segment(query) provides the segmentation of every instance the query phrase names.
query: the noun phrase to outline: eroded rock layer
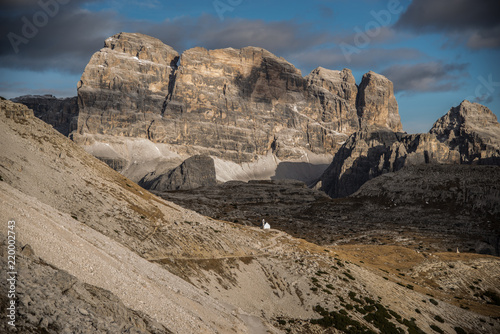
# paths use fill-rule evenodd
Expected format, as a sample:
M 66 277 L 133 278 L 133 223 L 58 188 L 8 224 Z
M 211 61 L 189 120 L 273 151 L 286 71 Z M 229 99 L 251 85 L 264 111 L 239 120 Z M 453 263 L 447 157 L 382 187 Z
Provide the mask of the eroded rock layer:
M 147 138 L 154 142 L 193 147 L 199 152 L 239 163 L 251 161 L 271 151 L 281 160 L 302 158 L 306 150 L 318 154 L 334 154 L 348 135 L 359 130 L 361 124 L 386 126 L 393 130 L 401 130 L 401 125 L 391 83 L 386 78 L 370 72 L 359 94 L 354 78 L 350 70 L 335 71 L 318 67 L 305 77 L 293 65 L 263 49 L 254 47 L 235 49 L 208 50 L 197 47 L 184 52 L 177 69 L 178 53 L 158 40 L 141 34 L 120 33 L 107 39 L 104 48 L 95 54 L 87 66 L 79 84 L 78 95 L 79 108 L 78 133 L 73 137 L 83 143 L 92 142 L 92 135 L 104 135 Z M 362 101 L 362 105 L 358 107 L 357 100 Z
M 214 160 L 207 156 L 197 155 L 187 159 L 180 165 L 173 169 L 172 169 L 165 173 L 152 172 L 145 176 L 138 184 L 147 189 L 159 191 L 181 190 L 194 189 L 205 186 L 215 186 L 217 182 Z

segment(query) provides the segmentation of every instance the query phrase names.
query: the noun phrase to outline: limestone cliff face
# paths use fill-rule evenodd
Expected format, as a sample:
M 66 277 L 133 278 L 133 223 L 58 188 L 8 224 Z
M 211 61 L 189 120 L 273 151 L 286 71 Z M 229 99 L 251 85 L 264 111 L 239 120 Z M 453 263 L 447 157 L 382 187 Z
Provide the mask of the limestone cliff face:
M 435 122 L 430 132 L 436 135 L 440 141 L 459 151 L 461 160 L 464 163 L 495 164 L 500 164 L 500 126 L 495 115 L 487 107 L 465 100 L 458 106 L 450 109 L 448 113 Z
M 308 82 L 308 92 L 310 97 L 315 103 L 318 109 L 323 110 L 323 120 L 327 123 L 333 124 L 338 131 L 344 133 L 351 133 L 359 129 L 359 121 L 356 109 L 356 98 L 358 93 L 358 89 L 354 77 L 349 69 L 344 69 L 341 71 L 327 69 L 319 67 L 305 77 Z
M 345 76 L 323 76 L 315 71 L 308 77 L 304 78 L 299 70 L 285 60 L 277 57 L 265 50 L 253 47 L 247 47 L 240 50 L 231 49 L 211 50 L 200 48 L 190 49 L 183 53 L 180 67 L 176 75 L 175 87 L 171 98 L 167 99 L 163 126 L 169 127 L 164 136 L 156 139 L 172 142 L 168 137 L 175 133 L 175 144 L 207 146 L 214 149 L 211 154 L 221 151 L 232 160 L 249 161 L 255 154 L 262 155 L 271 150 L 280 158 L 292 158 L 302 155 L 301 149 L 306 148 L 316 153 L 331 153 L 337 149 L 339 132 L 350 133 L 358 128 L 357 120 L 349 121 L 348 117 L 356 118 L 355 109 L 342 102 L 342 96 L 348 95 L 352 102 L 357 90 L 350 70 L 345 70 Z M 346 94 L 340 89 L 350 89 Z
M 34 115 L 52 126 L 58 131 L 67 137 L 77 126 L 78 112 L 77 97 L 67 98 L 57 98 L 52 95 L 25 95 L 12 99 L 13 102 L 20 103 L 25 105 L 34 111 Z
M 455 150 L 450 150 L 448 146 L 438 141 L 433 134 L 422 134 L 410 135 L 391 131 L 385 128 L 370 127 L 366 130 L 354 133 L 339 150 L 336 154 L 331 165 L 325 172 L 321 178 L 321 189 L 332 197 L 344 197 L 352 194 L 358 190 L 365 182 L 382 174 L 399 170 L 404 166 L 432 163 L 459 163 L 459 154 Z
M 240 163 L 252 161 L 271 151 L 281 160 L 302 158 L 306 151 L 318 154 L 334 154 L 349 135 L 360 129 L 360 125 L 380 124 L 397 131 L 401 127 L 390 81 L 373 73 L 363 89 L 363 98 L 359 98 L 358 89 L 350 70 L 336 71 L 318 68 L 305 77 L 290 63 L 260 48 L 248 47 L 238 50 L 230 48 L 218 50 L 195 48 L 184 51 L 177 69 L 178 53 L 156 39 L 139 34 L 120 33 L 106 40 L 104 48 L 95 54 L 86 68 L 79 85 L 78 98 L 80 112 L 75 140 L 92 141 L 92 135 L 103 135 L 146 138 L 154 142 L 170 144 L 189 152 L 207 154 Z M 363 101 L 362 109 L 356 102 Z
M 170 77 L 175 70 L 179 56 L 177 52 L 157 39 L 141 34 L 120 33 L 105 40 L 103 49 L 93 55 L 78 84 L 78 104 L 79 108 L 78 127 L 78 133 L 94 133 L 147 138 L 150 124 L 161 117 L 161 113 L 164 101 L 169 92 Z
M 374 125 L 383 126 L 395 131 L 402 131 L 402 126 L 398 110 L 398 105 L 394 94 L 392 82 L 383 76 L 370 71 L 363 76 L 359 89 L 358 100 L 358 114 L 362 125 Z

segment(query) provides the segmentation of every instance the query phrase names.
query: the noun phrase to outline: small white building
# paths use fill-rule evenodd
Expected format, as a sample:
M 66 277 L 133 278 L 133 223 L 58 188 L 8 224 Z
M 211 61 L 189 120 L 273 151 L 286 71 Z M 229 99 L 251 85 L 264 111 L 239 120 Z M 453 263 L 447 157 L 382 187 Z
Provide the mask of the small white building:
M 271 228 L 270 224 L 265 221 L 265 219 L 262 219 L 262 224 L 261 228 L 264 229 L 269 229 Z

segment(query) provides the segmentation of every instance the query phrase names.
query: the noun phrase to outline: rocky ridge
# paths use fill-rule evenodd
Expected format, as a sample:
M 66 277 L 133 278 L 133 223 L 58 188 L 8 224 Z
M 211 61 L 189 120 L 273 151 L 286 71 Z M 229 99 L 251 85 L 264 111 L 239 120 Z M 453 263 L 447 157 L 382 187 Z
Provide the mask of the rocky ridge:
M 392 83 L 386 78 L 373 72 L 365 73 L 358 87 L 350 70 L 335 71 L 319 67 L 305 77 L 290 63 L 260 48 L 208 50 L 194 47 L 181 55 L 155 38 L 139 34 L 120 33 L 107 39 L 103 48 L 92 57 L 83 74 L 78 89 L 78 129 L 70 136 L 88 151 L 135 182 L 170 171 L 188 158 L 201 153 L 212 157 L 215 161 L 216 177 L 218 181 L 236 180 L 293 178 L 318 187 L 334 198 L 353 194 L 364 182 L 384 173 L 399 170 L 402 166 L 426 163 L 467 163 L 500 164 L 500 127 L 494 114 L 486 107 L 466 101 L 451 110 L 435 123 L 429 134 L 408 135 L 403 133 Z M 42 110 L 36 113 L 59 128 L 62 124 L 38 102 L 41 98 L 33 97 L 19 99 Z
M 453 108 L 435 123 L 429 133 L 412 135 L 394 132 L 385 128 L 379 129 L 370 126 L 350 136 L 336 154 L 331 164 L 320 178 L 319 187 L 332 197 L 343 197 L 353 194 L 367 181 L 385 173 L 399 170 L 404 166 L 427 164 L 477 164 L 500 165 L 500 125 L 497 121 L 496 116 L 487 108 L 479 104 L 464 101 L 457 107 Z
M 336 154 L 331 164 L 321 177 L 319 187 L 331 197 L 343 197 L 353 194 L 367 181 L 385 173 L 397 171 L 404 166 L 433 163 L 449 164 L 460 163 L 459 154 L 437 140 L 433 134 L 424 134 L 410 135 L 373 127 L 351 135 Z
M 41 119 L 45 122 L 52 125 L 55 129 L 64 135 L 67 136 L 73 131 L 77 129 L 77 124 L 79 112 L 77 101 L 77 97 L 67 98 L 57 98 L 49 94 L 47 95 L 28 95 L 22 96 L 12 99 L 13 102 L 20 103 L 25 105 L 34 111 L 35 116 Z

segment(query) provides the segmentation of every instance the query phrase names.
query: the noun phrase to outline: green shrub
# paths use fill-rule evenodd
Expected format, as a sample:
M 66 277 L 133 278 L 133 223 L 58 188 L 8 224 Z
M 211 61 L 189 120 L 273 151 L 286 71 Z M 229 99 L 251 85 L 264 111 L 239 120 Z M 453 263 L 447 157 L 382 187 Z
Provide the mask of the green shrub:
M 365 315 L 368 313 L 365 309 L 366 308 L 362 308 L 357 305 L 354 306 L 354 307 L 358 313 Z
M 445 332 L 442 329 L 437 326 L 433 324 L 429 326 L 431 327 L 430 328 L 434 330 L 434 331 L 438 333 L 442 334 Z
M 408 334 L 425 334 L 425 332 L 420 329 L 416 324 L 414 318 L 412 318 L 412 320 L 403 319 L 402 323 L 406 326 L 408 327 Z
M 435 305 L 438 305 L 438 302 L 435 300 L 431 298 L 432 299 L 429 299 L 430 302 Z
M 402 317 L 394 311 L 389 309 L 390 310 L 388 310 L 391 315 L 395 318 L 397 319 L 401 319 Z
M 333 327 L 347 334 L 375 334 L 375 332 L 369 329 L 365 326 L 358 322 L 348 317 L 347 312 L 343 309 L 338 312 L 329 312 L 319 305 L 317 305 L 312 309 L 323 317 L 319 319 L 314 319 L 310 320 L 310 323 L 319 325 L 325 328 Z
M 366 305 L 362 308 L 367 312 L 372 312 L 376 310 L 376 307 L 373 305 Z
M 378 309 L 373 313 L 368 314 L 363 317 L 366 321 L 371 323 L 380 330 L 381 333 L 388 334 L 400 334 L 401 329 L 397 327 L 391 322 L 387 319 L 391 319 L 391 316 L 385 307 L 380 304 L 376 304 L 375 307 Z
M 364 297 L 365 302 L 368 304 L 374 304 L 376 303 L 375 300 L 372 299 L 368 297 Z
M 347 277 L 352 280 L 356 280 L 355 279 L 352 275 L 347 272 L 343 272 L 343 274 Z
M 444 319 L 438 315 L 437 314 L 434 318 L 435 320 L 441 323 L 444 323 Z
M 351 290 L 348 294 L 350 299 L 360 304 L 363 304 L 363 301 L 357 298 L 356 297 L 356 293 L 355 293 L 352 291 Z
M 467 334 L 465 330 L 460 327 L 455 327 L 454 329 L 457 334 Z

